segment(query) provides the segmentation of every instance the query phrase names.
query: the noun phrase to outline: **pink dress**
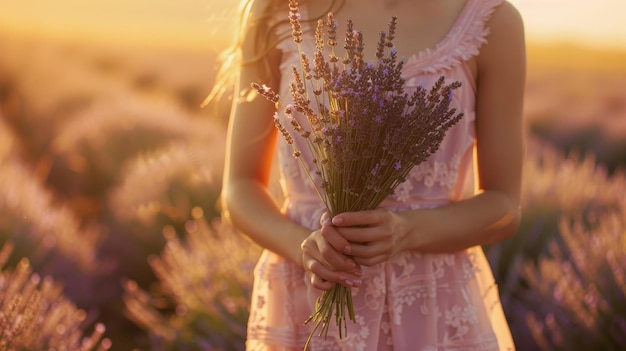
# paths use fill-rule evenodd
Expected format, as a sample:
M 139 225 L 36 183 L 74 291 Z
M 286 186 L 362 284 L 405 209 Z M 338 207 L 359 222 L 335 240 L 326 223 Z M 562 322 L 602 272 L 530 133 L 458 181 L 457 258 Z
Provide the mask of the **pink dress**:
M 348 335 L 340 340 L 333 322 L 326 339 L 314 336 L 309 349 L 322 351 L 349 350 L 443 351 L 480 351 L 515 350 L 503 312 L 496 284 L 489 265 L 480 246 L 450 254 L 422 254 L 418 252 L 406 251 L 379 265 L 363 268 L 363 285 L 352 290 L 357 322 L 348 321 Z M 480 47 L 486 40 L 488 29 L 485 24 L 494 10 L 503 0 L 468 0 L 451 31 L 436 47 L 408 58 L 404 70 L 408 88 L 418 85 L 429 87 L 443 74 L 449 82 L 459 79 L 463 87 L 456 90 L 453 105 L 465 114 L 462 120 L 449 131 L 438 152 L 412 170 L 409 177 L 383 205 L 394 210 L 418 209 L 439 206 L 474 194 L 473 164 L 475 104 L 475 83 L 466 63 L 468 59 L 478 54 Z M 302 268 L 267 250 L 262 255 L 254 271 L 254 285 L 248 329 L 247 351 L 302 350 L 313 325 L 302 325 L 313 311 L 315 300 L 322 292 L 312 287 Z M 280 182 L 285 199 L 284 212 L 296 222 L 311 229 L 317 228 L 324 209 L 308 179 L 292 155 L 292 148 L 281 140 L 278 147 L 278 168 L 280 172 Z M 283 51 L 283 72 L 297 62 L 295 46 L 289 39 L 278 45 Z M 305 37 L 305 51 L 312 53 L 313 38 Z M 280 91 L 282 97 L 288 97 L 287 76 Z

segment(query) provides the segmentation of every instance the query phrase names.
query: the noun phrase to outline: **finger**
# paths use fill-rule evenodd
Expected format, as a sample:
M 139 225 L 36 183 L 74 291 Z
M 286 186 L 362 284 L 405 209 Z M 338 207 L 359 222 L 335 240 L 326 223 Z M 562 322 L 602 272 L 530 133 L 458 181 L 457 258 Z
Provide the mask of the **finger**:
M 334 286 L 338 284 L 346 287 L 347 288 L 355 288 L 361 286 L 361 280 L 356 278 L 352 279 L 341 279 L 335 282 L 331 281 L 332 280 L 327 280 L 315 274 L 311 274 L 311 283 L 316 289 L 325 290 L 330 290 Z
M 311 280 L 312 285 L 321 290 L 327 290 L 337 283 L 347 287 L 355 287 L 360 285 L 361 283 L 360 277 L 342 272 L 338 272 L 330 270 L 318 261 L 312 259 L 307 262 L 308 266 L 306 268 L 312 273 Z
M 357 243 L 365 243 L 382 240 L 384 239 L 384 233 L 380 227 L 335 227 L 339 235 L 348 242 L 352 244 Z M 350 252 L 352 254 L 353 245 L 351 245 Z
M 335 251 L 340 254 L 350 254 L 350 242 L 344 237 L 341 234 L 336 227 L 332 226 L 324 226 L 321 230 L 321 234 L 324 239 L 329 246 Z
M 342 281 L 335 283 L 326 280 L 316 275 L 311 275 L 311 282 L 312 286 L 318 289 L 323 290 L 329 290 L 337 284 L 341 285 L 348 288 L 357 287 L 361 285 L 361 280 L 347 281 Z
M 369 267 L 385 262 L 389 259 L 389 256 L 385 255 L 378 255 L 376 256 L 364 258 L 356 258 L 355 256 L 355 261 L 360 265 L 367 267 Z
M 333 271 L 354 272 L 358 265 L 354 261 L 351 257 L 343 254 L 339 253 L 326 242 L 322 241 L 318 246 L 319 251 L 320 255 L 318 258 L 326 267 Z
M 362 226 L 367 226 L 375 224 L 380 222 L 385 210 L 383 209 L 373 209 L 375 210 L 370 210 L 350 212 L 345 212 L 333 217 L 332 219 L 332 223 L 337 226 L 343 227 Z
M 335 253 L 340 258 L 333 261 L 337 261 L 334 263 L 325 259 L 317 241 L 309 238 L 304 241 L 301 245 L 302 255 L 302 263 L 304 268 L 316 274 L 321 275 L 324 279 L 336 282 L 340 280 L 359 278 L 362 273 L 360 267 L 349 257 Z M 324 245 L 324 240 L 322 240 L 320 245 Z
M 353 260 L 358 263 L 364 260 L 368 260 L 380 256 L 387 257 L 391 257 L 393 250 L 390 242 L 386 241 L 378 241 L 380 242 L 358 243 L 352 243 L 352 249 L 353 253 L 352 256 Z
M 317 289 L 326 291 L 331 289 L 335 284 L 335 283 L 323 279 L 316 275 L 311 275 L 311 285 Z
M 331 225 L 332 223 L 330 216 L 331 215 L 327 212 L 324 212 L 321 217 L 320 220 L 320 225 L 323 226 Z

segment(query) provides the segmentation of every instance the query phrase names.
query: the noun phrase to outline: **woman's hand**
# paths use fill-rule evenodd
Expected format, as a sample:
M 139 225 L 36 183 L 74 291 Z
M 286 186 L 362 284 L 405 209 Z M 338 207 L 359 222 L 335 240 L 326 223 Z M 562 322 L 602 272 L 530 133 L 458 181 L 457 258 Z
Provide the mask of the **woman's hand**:
M 358 287 L 361 283 L 360 277 L 362 273 L 359 265 L 349 256 L 351 248 L 350 244 L 337 230 L 328 217 L 324 215 L 321 220 L 322 226 L 319 230 L 313 232 L 301 243 L 302 255 L 302 262 L 304 269 L 310 274 L 312 285 L 317 288 L 323 290 L 328 290 L 338 283 L 347 287 Z
M 388 260 L 400 251 L 407 249 L 405 242 L 409 232 L 410 227 L 408 221 L 402 215 L 383 208 L 373 210 L 354 212 L 348 212 L 337 215 L 332 220 L 335 230 L 348 242 L 350 248 L 346 251 L 350 253 L 356 263 L 360 265 L 371 266 Z

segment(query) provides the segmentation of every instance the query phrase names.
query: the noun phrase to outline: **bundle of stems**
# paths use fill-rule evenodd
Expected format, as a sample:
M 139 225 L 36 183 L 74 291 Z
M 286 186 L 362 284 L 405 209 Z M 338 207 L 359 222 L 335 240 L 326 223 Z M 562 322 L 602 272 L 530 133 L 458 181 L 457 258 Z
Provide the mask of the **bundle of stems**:
M 315 33 L 315 50 L 312 61 L 302 48 L 303 35 L 297 1 L 289 0 L 289 18 L 292 29 L 292 37 L 300 55 L 299 66 L 293 66 L 290 84 L 291 103 L 283 104 L 279 95 L 270 87 L 254 82 L 251 87 L 277 106 L 274 123 L 287 143 L 293 147 L 293 156 L 297 158 L 331 216 L 346 212 L 375 209 L 405 180 L 410 170 L 437 151 L 448 129 L 461 119 L 462 114 L 450 107 L 454 90 L 461 86 L 459 82 L 446 84 L 443 75 L 429 90 L 419 86 L 410 94 L 405 91 L 405 81 L 402 76 L 403 60 L 399 59 L 393 44 L 397 18 L 392 16 L 386 32 L 381 32 L 376 51 L 377 62 L 365 62 L 363 58 L 364 47 L 362 34 L 354 29 L 352 21 L 348 19 L 345 40 L 345 53 L 341 59 L 336 53 L 338 24 L 332 13 L 317 22 Z M 305 323 L 313 322 L 315 326 L 305 345 L 306 350 L 313 335 L 319 330 L 319 335 L 326 337 L 333 314 L 342 339 L 347 333 L 346 317 L 355 322 L 355 315 L 350 288 L 337 284 L 318 298 L 314 312 Z M 302 152 L 293 136 L 305 139 L 306 148 L 312 159 L 312 164 L 304 161 Z

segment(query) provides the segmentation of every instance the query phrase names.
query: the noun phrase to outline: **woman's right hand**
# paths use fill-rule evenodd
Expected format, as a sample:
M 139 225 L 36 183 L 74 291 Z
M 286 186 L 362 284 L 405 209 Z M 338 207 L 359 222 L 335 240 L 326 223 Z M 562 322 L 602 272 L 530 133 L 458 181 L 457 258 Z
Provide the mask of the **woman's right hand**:
M 341 236 L 326 214 L 321 219 L 322 225 L 320 229 L 313 232 L 302 242 L 301 246 L 303 267 L 310 277 L 312 285 L 316 288 L 322 290 L 330 290 L 336 283 L 349 287 L 356 287 L 360 286 L 362 273 L 361 267 L 349 256 L 350 247 L 348 242 Z

